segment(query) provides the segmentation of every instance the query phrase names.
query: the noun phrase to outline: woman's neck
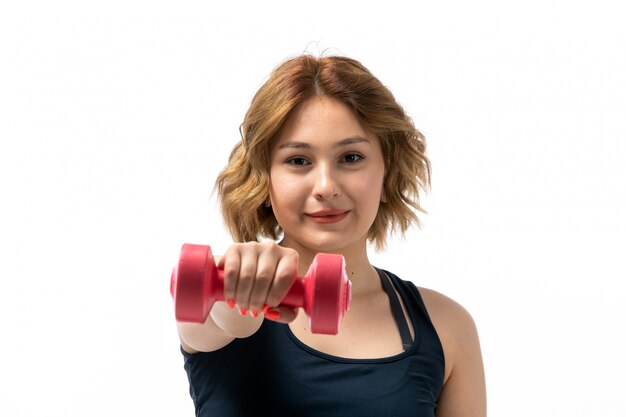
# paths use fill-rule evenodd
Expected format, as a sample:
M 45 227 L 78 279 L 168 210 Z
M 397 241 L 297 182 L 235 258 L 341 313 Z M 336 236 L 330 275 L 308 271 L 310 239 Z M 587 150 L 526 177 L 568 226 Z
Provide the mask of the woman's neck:
M 352 293 L 353 297 L 380 290 L 381 286 L 377 271 L 370 263 L 367 254 L 366 246 L 365 244 L 358 248 L 350 248 L 331 253 L 341 254 L 344 258 L 346 263 L 346 272 L 352 284 Z M 281 245 L 294 248 L 299 252 L 299 275 L 304 277 L 317 252 L 288 241 L 287 245 L 284 240 Z

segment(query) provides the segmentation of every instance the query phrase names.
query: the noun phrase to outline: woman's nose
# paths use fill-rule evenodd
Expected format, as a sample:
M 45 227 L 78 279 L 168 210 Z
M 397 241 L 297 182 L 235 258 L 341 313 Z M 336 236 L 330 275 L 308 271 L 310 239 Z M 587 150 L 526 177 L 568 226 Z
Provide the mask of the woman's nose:
M 340 188 L 333 173 L 331 168 L 325 165 L 319 165 L 314 172 L 315 177 L 314 182 L 313 194 L 318 199 L 330 199 L 335 198 L 340 195 Z

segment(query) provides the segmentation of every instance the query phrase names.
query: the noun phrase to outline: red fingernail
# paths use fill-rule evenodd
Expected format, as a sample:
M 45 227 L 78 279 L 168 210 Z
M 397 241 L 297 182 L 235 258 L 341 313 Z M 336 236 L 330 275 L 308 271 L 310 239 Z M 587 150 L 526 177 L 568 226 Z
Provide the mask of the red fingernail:
M 270 309 L 265 312 L 265 317 L 270 320 L 276 320 L 280 317 L 280 313 L 278 310 L 272 309 Z
M 230 309 L 234 308 L 235 304 L 235 301 L 233 299 L 229 299 L 228 298 L 227 303 Z
M 245 316 L 247 313 L 247 309 L 241 308 L 239 310 L 240 315 Z
M 258 311 L 252 310 L 250 312 L 251 316 L 255 318 L 258 317 L 259 313 Z

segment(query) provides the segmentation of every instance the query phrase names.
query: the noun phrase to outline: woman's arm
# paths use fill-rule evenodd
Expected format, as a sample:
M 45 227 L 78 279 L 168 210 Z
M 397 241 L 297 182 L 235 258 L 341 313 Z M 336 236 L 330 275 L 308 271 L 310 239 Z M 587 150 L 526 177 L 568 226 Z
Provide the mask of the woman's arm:
M 446 366 L 443 388 L 436 411 L 437 417 L 486 417 L 486 389 L 483 363 L 478 334 L 474 321 L 469 313 L 460 305 L 446 296 L 431 290 L 419 288 L 432 321 L 436 329 L 443 346 Z
M 237 309 L 233 309 L 229 308 L 226 302 L 216 302 L 206 320 L 204 324 L 178 322 L 177 325 L 182 348 L 188 353 L 207 352 L 217 350 L 225 346 L 236 338 L 243 338 L 254 334 L 262 324 L 263 314 L 255 318 L 248 315 L 244 316 L 239 313 Z

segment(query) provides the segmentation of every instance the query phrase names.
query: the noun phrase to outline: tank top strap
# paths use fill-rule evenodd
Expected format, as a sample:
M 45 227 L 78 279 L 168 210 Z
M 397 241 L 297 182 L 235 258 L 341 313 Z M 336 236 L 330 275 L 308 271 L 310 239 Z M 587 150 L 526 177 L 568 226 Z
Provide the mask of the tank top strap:
M 405 315 L 402 309 L 399 298 L 395 290 L 390 277 L 385 271 L 376 268 L 380 278 L 384 290 L 388 296 L 392 313 L 400 334 L 403 347 L 403 350 L 406 351 L 411 348 L 413 342 Z

